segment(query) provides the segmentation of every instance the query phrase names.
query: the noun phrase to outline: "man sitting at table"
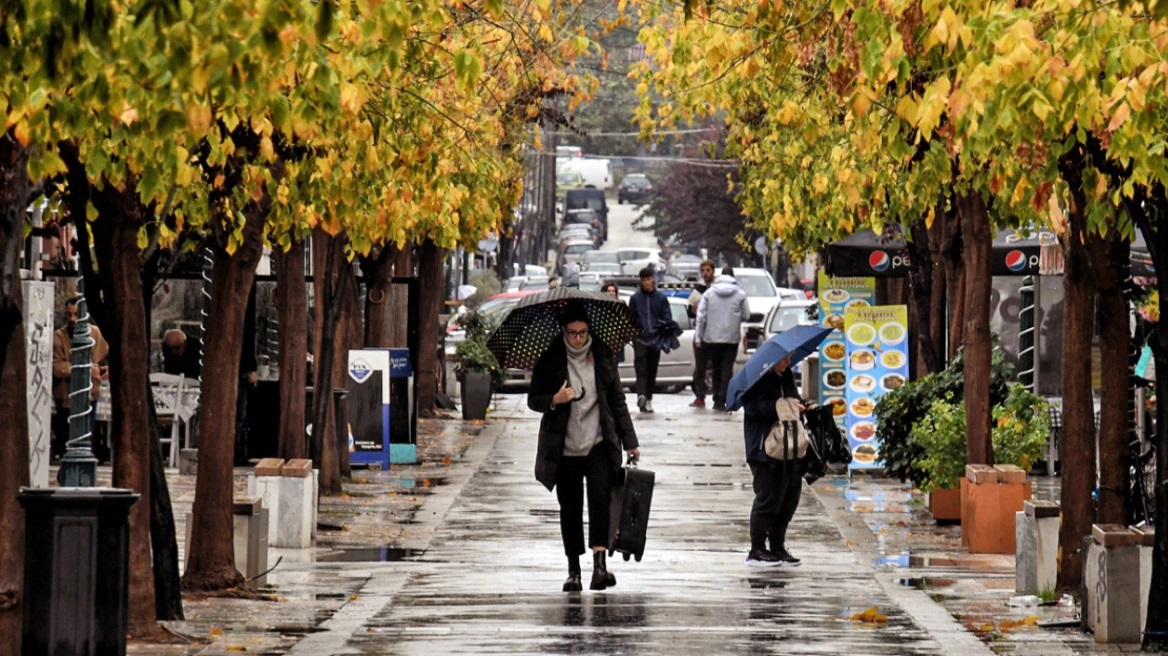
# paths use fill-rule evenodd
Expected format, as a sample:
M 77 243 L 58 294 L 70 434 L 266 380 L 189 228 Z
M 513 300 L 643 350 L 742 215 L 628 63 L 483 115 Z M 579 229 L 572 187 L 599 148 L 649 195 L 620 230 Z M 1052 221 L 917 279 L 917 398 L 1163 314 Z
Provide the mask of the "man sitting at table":
M 201 370 L 200 356 L 201 352 L 201 341 L 194 337 L 188 337 L 181 329 L 169 329 L 163 336 L 163 371 L 168 374 L 180 375 L 190 378 L 199 378 Z

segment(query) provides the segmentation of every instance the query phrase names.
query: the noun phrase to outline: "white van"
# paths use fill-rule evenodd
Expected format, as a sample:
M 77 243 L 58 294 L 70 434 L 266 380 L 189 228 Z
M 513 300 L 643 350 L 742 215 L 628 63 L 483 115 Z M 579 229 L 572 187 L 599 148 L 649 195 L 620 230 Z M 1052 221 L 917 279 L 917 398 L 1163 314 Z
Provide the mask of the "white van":
M 569 159 L 557 163 L 557 173 L 565 171 L 578 171 L 583 175 L 585 188 L 595 188 L 603 190 L 607 190 L 611 187 L 613 179 L 610 160 L 606 159 Z

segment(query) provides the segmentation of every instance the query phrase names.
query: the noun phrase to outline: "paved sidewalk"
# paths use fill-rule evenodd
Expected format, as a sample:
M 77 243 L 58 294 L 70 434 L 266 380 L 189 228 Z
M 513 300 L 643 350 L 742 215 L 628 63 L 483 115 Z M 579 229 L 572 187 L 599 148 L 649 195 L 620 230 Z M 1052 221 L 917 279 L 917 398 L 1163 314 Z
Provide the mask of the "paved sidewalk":
M 921 495 L 894 481 L 863 476 L 826 478 L 807 488 L 789 534 L 789 549 L 804 560 L 803 567 L 758 569 L 744 566 L 751 490 L 742 452 L 741 416 L 688 408 L 689 395 L 656 396 L 657 414 L 635 416 L 645 467 L 657 473 L 648 549 L 641 563 L 610 560 L 619 585 L 605 592 L 561 593 L 565 564 L 559 540 L 556 499 L 532 478 L 538 416 L 526 409 L 524 395 L 500 395 L 488 422 L 425 421 L 419 442 L 422 464 L 381 472 L 357 471 L 344 496 L 321 499 L 321 522 L 340 530 L 321 530 L 316 547 L 305 550 L 270 550 L 270 565 L 283 558 L 270 575 L 264 599 L 210 597 L 186 599 L 187 621 L 167 624 L 191 643 L 168 645 L 132 643 L 131 654 L 327 654 L 590 653 L 703 654 L 740 653 L 827 654 L 1113 654 L 1133 649 L 1096 649 L 1091 637 L 1076 630 L 1047 630 L 1027 624 L 1026 619 L 1073 615 L 1073 608 L 1014 609 L 1005 604 L 1013 594 L 1013 557 L 970 556 L 960 546 L 959 527 L 938 527 L 923 509 Z M 193 477 L 170 476 L 180 528 L 193 497 Z M 887 621 L 874 623 L 850 619 L 873 606 Z M 237 488 L 243 490 L 246 470 L 237 469 Z

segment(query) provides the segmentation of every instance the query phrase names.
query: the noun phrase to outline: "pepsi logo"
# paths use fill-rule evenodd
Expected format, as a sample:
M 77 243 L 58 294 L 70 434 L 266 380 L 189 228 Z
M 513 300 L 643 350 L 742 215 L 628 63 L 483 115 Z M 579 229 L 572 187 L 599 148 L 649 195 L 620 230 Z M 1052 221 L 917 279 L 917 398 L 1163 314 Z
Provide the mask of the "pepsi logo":
M 884 251 L 880 251 L 878 250 L 871 253 L 869 257 L 869 263 L 872 269 L 877 272 L 881 272 L 889 268 L 892 262 L 892 258 Z
M 1022 271 L 1028 265 L 1026 254 L 1019 250 L 1013 250 L 1006 254 L 1005 261 L 1006 267 L 1010 270 L 1015 272 Z

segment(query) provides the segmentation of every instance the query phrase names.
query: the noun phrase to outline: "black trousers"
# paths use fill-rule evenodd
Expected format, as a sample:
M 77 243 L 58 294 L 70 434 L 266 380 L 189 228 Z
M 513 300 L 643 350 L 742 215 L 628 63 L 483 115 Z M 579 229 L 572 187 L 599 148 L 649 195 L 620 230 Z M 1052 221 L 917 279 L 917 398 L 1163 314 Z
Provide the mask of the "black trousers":
M 607 547 L 609 538 L 611 487 L 613 464 L 609 445 L 601 441 L 584 457 L 562 457 L 557 470 L 556 492 L 560 507 L 560 523 L 562 539 L 566 556 L 582 555 L 586 552 L 583 529 L 583 504 L 585 496 L 585 478 L 587 482 L 589 547 Z
M 659 350 L 634 342 L 634 368 L 636 376 L 635 391 L 640 396 L 644 396 L 648 399 L 652 399 L 655 386 L 661 353 Z
M 751 511 L 749 530 L 752 548 L 763 547 L 769 538 L 772 551 L 785 548 L 785 539 L 787 528 L 795 513 L 801 497 L 802 479 L 797 461 L 776 462 L 766 463 L 748 462 L 753 476 L 753 488 L 755 496 Z
M 713 397 L 715 404 L 725 404 L 728 386 L 731 377 L 738 349 L 738 343 L 703 343 L 702 350 L 709 350 L 706 356 L 713 369 Z
M 709 388 L 707 380 L 707 371 L 710 366 L 710 361 L 708 355 L 709 351 L 704 343 L 701 347 L 695 346 L 693 350 L 695 364 L 692 385 L 695 397 L 699 399 L 704 399 L 709 392 Z

